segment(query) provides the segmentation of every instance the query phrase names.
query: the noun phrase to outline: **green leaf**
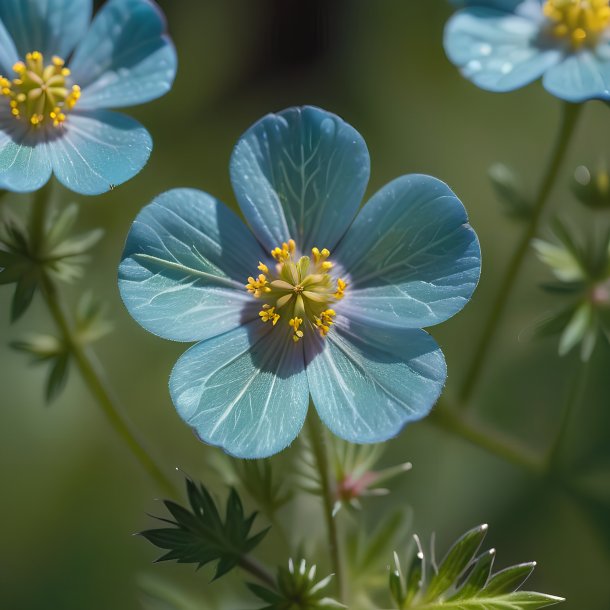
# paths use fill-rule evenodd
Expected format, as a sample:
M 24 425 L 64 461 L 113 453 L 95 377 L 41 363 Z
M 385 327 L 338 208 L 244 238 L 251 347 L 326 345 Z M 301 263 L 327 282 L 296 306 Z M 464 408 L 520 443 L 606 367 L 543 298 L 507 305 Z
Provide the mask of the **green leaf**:
M 30 306 L 38 286 L 38 275 L 35 273 L 27 273 L 18 279 L 11 306 L 11 322 L 17 321 L 27 310 Z
M 47 403 L 50 403 L 56 399 L 61 393 L 65 387 L 68 378 L 70 358 L 69 353 L 63 353 L 54 359 L 46 385 L 45 396 Z
M 466 600 L 458 600 L 425 604 L 420 606 L 414 606 L 421 610 L 534 610 L 566 601 L 562 598 L 533 592 L 520 591 L 499 596 L 487 597 L 482 597 Z
M 198 487 L 192 480 L 187 479 L 186 484 L 190 510 L 168 500 L 164 503 L 174 520 L 156 518 L 174 527 L 147 530 L 139 533 L 155 546 L 169 551 L 156 561 L 175 560 L 179 563 L 195 563 L 199 568 L 211 562 L 217 562 L 214 579 L 218 578 L 237 566 L 243 557 L 252 551 L 262 540 L 268 531 L 268 528 L 251 537 L 250 532 L 257 513 L 245 517 L 242 503 L 236 491 L 232 488 L 227 502 L 225 519 L 223 520 L 214 501 L 208 491 L 201 483 Z
M 395 557 L 396 568 L 390 577 L 389 587 L 391 596 L 401 610 L 524 610 L 541 608 L 562 602 L 562 598 L 535 592 L 518 591 L 535 567 L 535 563 L 526 563 L 513 566 L 492 574 L 495 553 L 493 549 L 477 555 L 488 527 L 483 525 L 466 533 L 452 546 L 436 571 L 433 560 L 426 561 L 419 539 L 415 536 L 418 550 L 415 563 L 411 568 L 406 578 L 402 576 L 399 560 Z M 426 579 L 425 574 L 431 571 L 435 572 L 430 579 Z
M 527 219 L 531 217 L 532 211 L 532 207 L 530 203 L 522 194 L 522 186 L 513 170 L 504 164 L 500 163 L 496 163 L 489 168 L 488 174 L 495 192 L 499 200 L 505 205 L 508 215 L 516 219 Z
M 591 306 L 588 302 L 584 302 L 578 307 L 561 335 L 559 346 L 559 356 L 565 355 L 584 338 L 590 327 L 592 320 L 593 312 Z
M 485 524 L 471 530 L 462 536 L 453 546 L 449 551 L 439 566 L 438 571 L 431 579 L 424 600 L 430 600 L 437 598 L 451 587 L 462 575 L 468 568 L 480 547 L 489 527 Z

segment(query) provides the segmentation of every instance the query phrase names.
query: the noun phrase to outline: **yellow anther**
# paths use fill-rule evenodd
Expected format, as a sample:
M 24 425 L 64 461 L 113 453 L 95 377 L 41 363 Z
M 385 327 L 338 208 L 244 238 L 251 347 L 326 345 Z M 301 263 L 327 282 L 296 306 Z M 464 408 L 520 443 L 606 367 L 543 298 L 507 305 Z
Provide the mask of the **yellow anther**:
M 315 323 L 320 332 L 321 336 L 325 336 L 329 333 L 330 328 L 334 322 L 333 318 L 336 316 L 336 312 L 332 309 L 328 309 L 322 312 L 321 311 L 319 318 L 316 318 Z
M 304 335 L 303 331 L 299 329 L 303 322 L 302 318 L 295 317 L 289 320 L 289 325 L 293 330 L 293 341 L 298 342 Z
M 264 263 L 260 262 L 257 268 L 265 274 L 267 274 L 269 273 L 269 269 L 268 268 Z
M 337 280 L 337 288 L 334 297 L 338 300 L 342 299 L 344 296 L 344 292 L 347 286 L 346 282 L 343 279 L 339 278 Z
M 327 271 L 333 268 L 333 263 L 329 261 L 326 261 L 322 263 L 321 268 L 326 271 Z
M 596 45 L 601 35 L 610 27 L 610 0 L 546 0 L 543 9 L 544 14 L 552 24 L 551 31 L 556 37 L 568 39 L 573 49 L 577 50 L 584 45 Z
M 272 321 L 274 327 L 280 319 L 280 315 L 275 312 L 275 307 L 270 307 L 269 305 L 265 304 L 262 309 L 259 313 L 262 321 L 265 322 Z
M 25 55 L 25 61 L 18 61 L 13 65 L 13 69 L 17 76 L 11 81 L 4 76 L 0 76 L 0 91 L 8 100 L 12 115 L 17 119 L 24 119 L 28 124 L 34 127 L 43 127 L 49 125 L 59 127 L 66 121 L 68 111 L 74 108 L 81 95 L 81 91 L 78 85 L 67 86 L 66 79 L 70 74 L 70 70 L 65 67 L 65 61 L 60 57 L 54 55 L 46 66 L 43 54 L 39 51 L 33 51 Z
M 330 256 L 330 252 L 328 249 L 324 248 L 321 252 L 321 256 L 325 259 L 329 257 Z
M 267 279 L 264 274 L 260 274 L 256 279 L 251 276 L 248 279 L 248 283 L 245 287 L 255 298 L 260 298 L 264 292 L 269 292 L 272 290 L 267 285 Z

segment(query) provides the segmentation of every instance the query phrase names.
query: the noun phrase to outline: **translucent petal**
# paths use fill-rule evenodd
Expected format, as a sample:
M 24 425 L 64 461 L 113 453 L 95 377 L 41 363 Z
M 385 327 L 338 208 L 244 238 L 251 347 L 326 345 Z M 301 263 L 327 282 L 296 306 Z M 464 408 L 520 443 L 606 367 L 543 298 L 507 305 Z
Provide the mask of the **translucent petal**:
M 12 67 L 19 59 L 13 40 L 2 22 L 0 20 L 0 74 L 10 77 L 13 76 L 13 72 Z
M 231 178 L 239 205 L 257 237 L 267 249 L 271 249 L 292 237 L 305 252 L 313 246 L 332 249 L 350 224 L 360 204 L 369 178 L 370 162 L 366 145 L 360 135 L 339 117 L 317 108 L 303 107 L 289 109 L 277 114 L 268 115 L 253 125 L 238 141 L 231 159 Z
M 166 33 L 165 20 L 157 5 L 147 0 L 109 0 L 95 17 L 89 32 L 77 48 L 70 64 L 73 81 L 81 86 L 82 94 L 79 104 L 79 109 L 113 108 L 130 106 L 146 102 L 165 94 L 171 87 L 176 74 L 177 62 L 175 48 Z
M 347 271 L 348 288 L 344 300 L 340 302 L 341 313 L 368 324 L 410 328 L 419 328 L 440 323 L 457 313 L 469 300 L 477 284 L 480 273 L 480 250 L 476 234 L 468 224 L 467 214 L 460 201 L 447 185 L 432 177 L 420 175 L 411 175 L 398 178 L 381 189 L 364 207 L 335 252 L 335 258 Z
M 17 51 L 22 59 L 27 52 L 38 51 L 49 57 L 56 55 L 66 59 L 84 34 L 90 22 L 93 4 L 92 0 L 1 0 L 0 5 L 0 19 L 14 40 Z
M 445 50 L 450 60 L 461 69 L 462 74 L 478 86 L 491 91 L 502 92 L 513 90 L 526 85 L 540 77 L 548 69 L 561 60 L 562 52 L 558 49 L 539 47 L 538 42 L 540 31 L 540 21 L 526 16 L 512 14 L 489 8 L 473 7 L 458 12 L 448 22 L 445 30 L 444 41 Z
M 15 120 L 8 111 L 8 104 L 5 108 L 3 103 L 0 108 L 0 188 L 18 192 L 29 192 L 37 190 L 47 183 L 51 175 L 51 165 L 45 150 L 45 144 L 41 134 L 32 132 L 27 127 L 24 122 Z
M 61 133 L 56 135 L 52 132 L 47 144 L 48 153 L 55 173 L 59 181 L 71 190 L 81 194 L 92 195 L 103 193 L 125 182 L 140 172 L 148 160 L 152 149 L 152 141 L 150 135 L 142 125 L 133 119 L 121 114 L 100 110 L 89 112 L 74 112 L 70 114 Z
M 216 336 L 240 325 L 245 318 L 257 317 L 257 312 L 248 314 L 248 304 L 253 300 L 244 289 L 249 267 L 256 265 L 262 254 L 260 247 L 240 219 L 223 204 L 206 193 L 189 189 L 177 189 L 162 194 L 140 212 L 130 230 L 119 270 L 119 288 L 125 304 L 130 313 L 145 329 L 163 338 L 180 341 L 197 341 Z
M 304 370 L 302 346 L 292 341 L 283 328 L 266 325 L 256 321 L 221 336 L 200 343 L 191 348 L 178 360 L 170 379 L 170 392 L 178 413 L 193 428 L 204 442 L 221 447 L 230 454 L 242 458 L 265 458 L 282 450 L 294 440 L 302 427 L 306 415 L 309 399 L 306 374 Z
M 446 368 L 443 354 L 434 340 L 425 331 L 378 329 L 359 324 L 338 315 L 336 324 L 325 340 L 308 344 L 307 361 L 307 374 L 313 402 L 321 418 L 333 433 L 349 442 L 364 443 L 382 442 L 397 435 L 406 424 L 426 416 L 440 395 L 446 376 Z
M 544 75 L 543 83 L 545 88 L 552 94 L 561 99 L 571 102 L 581 102 L 591 99 L 597 99 L 610 100 L 610 44 L 606 44 L 599 47 L 596 51 L 582 50 L 578 53 L 570 55 L 563 61 L 552 68 Z

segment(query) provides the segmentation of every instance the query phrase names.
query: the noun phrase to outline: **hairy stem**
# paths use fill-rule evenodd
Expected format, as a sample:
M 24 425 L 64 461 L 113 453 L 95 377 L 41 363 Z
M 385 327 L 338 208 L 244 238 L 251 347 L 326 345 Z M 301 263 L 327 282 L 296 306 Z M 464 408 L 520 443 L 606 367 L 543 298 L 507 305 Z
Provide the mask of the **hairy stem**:
M 347 594 L 345 577 L 343 556 L 336 518 L 333 513 L 335 500 L 335 492 L 327 446 L 328 441 L 325 428 L 321 424 L 314 409 L 310 409 L 310 415 L 308 419 L 308 427 L 309 437 L 319 473 L 322 488 L 324 513 L 329 541 L 330 554 L 339 594 L 339 601 L 344 602 Z
M 494 301 L 490 314 L 486 322 L 459 395 L 461 406 L 466 406 L 476 387 L 481 370 L 487 360 L 487 357 L 507 305 L 512 290 L 529 250 L 530 242 L 537 233 L 544 210 L 562 165 L 580 115 L 581 105 L 564 103 L 561 124 L 558 136 L 550 158 L 548 166 L 535 199 L 527 227 L 510 261 L 502 283 Z
M 115 431 L 147 472 L 163 491 L 173 497 L 180 497 L 176 487 L 145 448 L 118 407 L 116 401 L 109 388 L 102 372 L 91 351 L 81 344 L 77 336 L 72 330 L 66 310 L 55 284 L 43 271 L 41 277 L 41 291 L 50 313 L 84 381 Z M 33 255 L 38 258 L 44 243 L 44 239 L 46 220 L 52 186 L 50 182 L 35 194 L 30 217 L 30 243 Z

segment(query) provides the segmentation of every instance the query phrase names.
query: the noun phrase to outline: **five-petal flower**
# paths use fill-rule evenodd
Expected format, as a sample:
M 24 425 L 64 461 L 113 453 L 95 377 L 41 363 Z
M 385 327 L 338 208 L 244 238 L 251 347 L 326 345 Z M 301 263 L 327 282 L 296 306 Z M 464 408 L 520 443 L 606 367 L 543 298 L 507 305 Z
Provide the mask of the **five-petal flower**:
M 263 458 L 284 449 L 299 434 L 311 399 L 320 416 L 333 433 L 351 442 L 374 443 L 395 436 L 406 423 L 425 417 L 440 394 L 446 377 L 445 361 L 438 345 L 421 327 L 437 324 L 453 316 L 468 302 L 479 279 L 481 251 L 462 204 L 445 184 L 426 175 L 406 175 L 387 184 L 357 213 L 369 179 L 370 159 L 362 136 L 337 116 L 317 108 L 304 107 L 266 116 L 250 128 L 237 143 L 229 166 L 236 199 L 252 231 L 222 203 L 204 192 L 180 188 L 161 195 L 142 210 L 131 228 L 119 272 L 120 291 L 128 311 L 144 328 L 166 339 L 197 343 L 180 358 L 170 377 L 170 393 L 180 416 L 196 430 L 201 439 L 241 458 Z
M 144 103 L 165 94 L 173 83 L 177 63 L 175 50 L 165 31 L 165 21 L 157 5 L 150 0 L 109 0 L 91 22 L 92 0 L 1 0 L 0 5 L 0 174 L 0 187 L 17 192 L 27 192 L 39 189 L 48 181 L 52 173 L 69 189 L 82 194 L 100 194 L 131 178 L 141 170 L 148 160 L 152 145 L 149 133 L 135 120 L 107 109 Z
M 510 91 L 526 85 L 541 77 L 545 88 L 553 95 L 570 102 L 578 103 L 591 99 L 610 99 L 610 6 L 608 0 L 469 0 L 449 21 L 445 29 L 444 45 L 449 59 L 461 69 L 463 75 L 479 87 L 496 92 Z

